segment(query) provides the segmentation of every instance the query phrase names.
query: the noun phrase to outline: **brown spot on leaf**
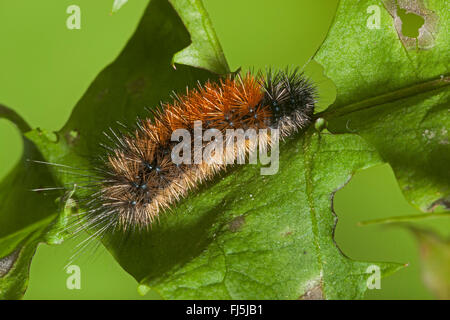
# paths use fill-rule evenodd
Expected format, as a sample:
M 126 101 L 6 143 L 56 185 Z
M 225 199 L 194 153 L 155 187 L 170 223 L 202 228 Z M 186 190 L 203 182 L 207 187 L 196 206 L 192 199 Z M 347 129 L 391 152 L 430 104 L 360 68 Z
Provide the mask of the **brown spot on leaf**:
M 66 140 L 69 145 L 73 145 L 79 138 L 79 131 L 77 129 L 73 129 L 65 134 Z
M 235 232 L 239 230 L 245 223 L 245 217 L 243 216 L 239 216 L 235 218 L 229 223 L 229 229 L 233 232 Z
M 437 209 L 438 209 L 442 208 L 446 210 L 450 209 L 450 198 L 441 198 L 443 199 L 439 199 L 432 203 L 427 209 L 427 211 L 432 212 L 433 212 Z
M 316 285 L 310 289 L 305 292 L 302 296 L 300 296 L 299 300 L 324 300 L 322 284 L 320 281 L 320 283 Z
M 0 259 L 0 278 L 5 276 L 11 269 L 13 266 L 19 255 L 20 249 L 17 249 L 10 254 Z
M 144 91 L 146 84 L 146 80 L 144 77 L 140 77 L 138 78 L 128 82 L 127 85 L 128 92 L 132 94 L 136 94 L 141 93 Z
M 107 94 L 109 91 L 109 89 L 107 88 L 102 89 L 99 93 L 98 91 L 98 93 L 96 97 L 96 98 L 98 101 L 103 100 L 103 99 Z
M 413 50 L 417 48 L 422 50 L 431 49 L 434 45 L 434 40 L 438 31 L 439 18 L 437 14 L 427 8 L 422 0 L 384 0 L 384 5 L 394 20 L 394 24 L 399 37 L 406 49 Z M 414 14 L 423 18 L 424 22 L 418 31 L 418 35 L 416 38 L 405 35 L 402 31 L 402 26 L 403 22 L 400 16 L 400 11 L 402 10 L 407 14 Z

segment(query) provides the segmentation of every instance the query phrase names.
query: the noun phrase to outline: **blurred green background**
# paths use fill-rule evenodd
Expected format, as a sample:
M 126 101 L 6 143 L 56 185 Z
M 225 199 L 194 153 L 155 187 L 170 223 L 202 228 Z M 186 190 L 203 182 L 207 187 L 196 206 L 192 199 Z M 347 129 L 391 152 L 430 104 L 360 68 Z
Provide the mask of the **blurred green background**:
M 134 30 L 148 1 L 131 1 L 115 14 L 111 14 L 112 0 L 64 0 L 24 1 L 2 0 L 0 6 L 0 102 L 16 110 L 31 126 L 57 130 L 66 122 L 73 107 L 97 74 L 117 56 Z M 276 2 L 265 0 L 204 0 L 232 70 L 243 68 L 283 67 L 287 65 L 304 66 L 320 45 L 332 21 L 338 0 L 281 0 Z M 381 290 L 369 290 L 366 299 L 424 299 L 433 298 L 421 282 L 418 252 L 415 240 L 410 233 L 399 228 L 359 227 L 355 224 L 362 220 L 418 213 L 402 196 L 390 167 L 384 165 L 358 173 L 335 197 L 335 209 L 339 219 L 336 232 L 336 241 L 344 253 L 353 259 L 393 261 L 409 263 L 409 267 L 381 281 Z M 25 299 L 146 299 L 159 298 L 154 292 L 141 298 L 137 292 L 137 284 L 131 276 L 126 274 L 102 246 L 85 254 L 74 262 L 81 267 L 82 290 L 67 290 L 66 284 L 67 275 L 64 268 L 76 245 L 77 241 L 70 241 L 58 246 L 40 245 L 31 266 L 31 278 Z M 12 124 L 0 119 L 0 180 L 12 168 L 21 155 L 21 140 L 18 132 Z M 335 94 L 333 85 L 322 76 L 321 67 L 310 63 L 305 70 L 319 85 L 321 99 L 319 108 L 323 108 L 332 102 Z M 81 7 L 81 30 L 66 29 L 67 7 L 73 3 Z M 441 223 L 430 221 L 430 227 L 445 230 Z

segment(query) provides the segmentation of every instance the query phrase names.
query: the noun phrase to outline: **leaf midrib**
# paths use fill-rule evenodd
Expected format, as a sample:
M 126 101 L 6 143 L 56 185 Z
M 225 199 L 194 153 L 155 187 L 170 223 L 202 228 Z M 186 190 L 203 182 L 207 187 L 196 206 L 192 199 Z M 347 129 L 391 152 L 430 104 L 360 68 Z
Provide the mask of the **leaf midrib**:
M 366 109 L 369 109 L 402 99 L 408 97 L 415 96 L 427 92 L 442 88 L 450 85 L 450 74 L 438 78 L 407 87 L 396 90 L 347 105 L 342 107 L 334 106 L 324 111 L 320 112 L 315 115 L 315 119 L 321 117 L 327 119 L 337 118 L 346 115 Z
M 314 237 L 313 241 L 317 252 L 317 262 L 321 275 L 323 271 L 323 259 L 321 253 L 319 234 L 319 229 L 318 225 L 316 209 L 315 204 L 313 193 L 314 186 L 313 185 L 313 169 L 314 157 L 319 150 L 320 146 L 318 145 L 316 150 L 312 151 L 311 149 L 312 145 L 313 134 L 305 134 L 304 143 L 303 141 L 304 162 L 305 192 L 309 206 L 313 237 Z M 320 143 L 320 135 L 319 139 L 318 143 Z M 324 297 L 325 295 L 324 291 L 323 293 Z

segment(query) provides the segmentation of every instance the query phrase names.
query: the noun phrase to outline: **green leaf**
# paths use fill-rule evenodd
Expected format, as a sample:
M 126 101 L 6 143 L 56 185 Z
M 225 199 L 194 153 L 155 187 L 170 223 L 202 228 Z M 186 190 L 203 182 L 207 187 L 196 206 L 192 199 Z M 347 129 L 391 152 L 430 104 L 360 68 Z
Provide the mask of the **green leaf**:
M 145 106 L 153 107 L 161 101 L 167 100 L 172 91 L 183 91 L 187 85 L 194 86 L 198 80 L 202 81 L 216 77 L 213 73 L 180 64 L 176 70 L 172 67 L 172 56 L 190 44 L 189 34 L 175 11 L 166 0 L 153 0 L 149 5 L 136 31 L 123 51 L 114 63 L 101 72 L 74 109 L 70 119 L 60 131 L 54 133 L 36 129 L 29 132 L 29 126 L 13 110 L 0 106 L 0 115 L 14 122 L 24 133 L 24 153 L 23 158 L 14 169 L 0 184 L 0 270 L 4 270 L 0 276 L 0 297 L 17 298 L 23 294 L 28 280 L 28 269 L 38 242 L 60 241 L 68 235 L 59 232 L 66 219 L 63 215 L 58 218 L 60 222 L 51 222 L 57 217 L 53 215 L 65 206 L 55 199 L 62 195 L 57 192 L 31 192 L 30 189 L 59 186 L 64 183 L 73 184 L 80 180 L 72 175 L 64 173 L 67 169 L 39 164 L 33 161 L 45 161 L 88 169 L 90 168 L 90 159 L 99 153 L 99 141 L 104 137 L 102 132 L 111 127 L 117 127 L 117 121 L 129 125 L 133 125 L 137 115 L 146 116 Z
M 450 300 L 450 240 L 443 239 L 432 232 L 412 227 L 408 228 L 413 232 L 419 244 L 422 278 L 425 284 L 433 293 L 439 299 Z
M 394 227 L 405 229 L 411 232 L 417 240 L 420 257 L 422 280 L 425 285 L 437 298 L 446 300 L 450 299 L 450 240 L 449 236 L 450 226 L 450 211 L 430 213 L 407 215 L 365 221 L 358 224 L 362 226 L 378 224 L 379 225 Z
M 415 221 L 422 221 L 432 219 L 442 218 L 442 217 L 446 218 L 450 218 L 450 213 L 440 212 L 436 213 L 429 213 L 409 215 L 405 215 L 393 217 L 377 219 L 364 221 L 359 222 L 358 225 L 363 226 L 365 226 L 375 224 L 384 224 L 395 223 Z
M 31 128 L 25 120 L 18 114 L 13 110 L 5 106 L 0 104 L 0 118 L 3 118 L 8 120 L 15 124 L 18 129 L 19 129 L 21 133 L 24 133 L 31 130 Z
M 332 210 L 333 193 L 348 181 L 354 172 L 380 162 L 377 152 L 356 135 L 319 134 L 311 130 L 304 136 L 289 140 L 280 150 L 280 166 L 278 174 L 262 177 L 259 166 L 243 166 L 207 185 L 198 193 L 184 200 L 169 213 L 162 216 L 159 223 L 147 234 L 131 235 L 125 243 L 119 235 L 104 242 L 121 265 L 141 283 L 140 292 L 146 292 L 150 287 L 167 299 L 281 299 L 314 298 L 340 299 L 361 298 L 366 289 L 367 269 L 372 263 L 379 266 L 384 277 L 402 266 L 397 264 L 360 262 L 351 260 L 342 254 L 333 240 L 333 233 L 337 219 Z
M 140 292 L 153 287 L 165 298 L 277 298 L 282 299 L 305 298 L 361 298 L 367 287 L 367 267 L 377 264 L 383 277 L 401 268 L 400 264 L 359 262 L 351 260 L 341 253 L 332 237 L 336 221 L 332 204 L 334 192 L 345 184 L 355 171 L 380 163 L 377 151 L 360 137 L 351 134 L 335 135 L 324 133 L 320 134 L 311 129 L 307 133 L 296 136 L 281 147 L 280 171 L 274 176 L 261 176 L 258 167 L 248 165 L 235 168 L 228 174 L 221 176 L 184 200 L 169 213 L 164 214 L 149 233 L 132 235 L 127 241 L 117 236 L 104 240 L 107 247 L 123 267 L 141 283 Z M 147 116 L 143 106 L 154 107 L 160 100 L 167 101 L 171 90 L 182 91 L 186 85 L 193 86 L 198 81 L 214 78 L 216 73 L 228 70 L 203 10 L 199 2 L 169 2 L 162 0 L 152 0 L 149 5 L 135 33 L 119 57 L 98 76 L 76 106 L 68 122 L 58 133 L 50 133 L 44 130 L 31 130 L 25 136 L 34 143 L 47 161 L 63 164 L 78 168 L 90 168 L 89 158 L 97 155 L 101 152 L 98 144 L 109 127 L 118 127 L 116 120 L 129 126 L 134 123 L 136 116 Z M 67 235 L 56 232 L 50 223 L 54 211 L 48 210 L 48 218 L 38 220 L 29 248 L 35 248 L 35 239 L 62 239 Z M 60 183 L 76 184 L 74 176 L 43 166 L 52 171 Z M 1 285 L 13 291 L 20 277 L 11 276 L 10 281 L 0 280 Z M 173 56 L 191 44 L 190 60 L 183 59 L 183 54 Z M 8 255 L 14 254 L 20 244 L 16 241 L 9 245 Z M 69 209 L 54 224 L 64 225 Z M 24 280 L 28 271 L 21 266 L 16 269 Z M 193 9 L 185 4 L 195 4 L 200 15 L 189 13 Z M 186 63 L 173 68 L 172 61 Z M 31 256 L 27 254 L 23 263 L 29 263 Z M 21 290 L 15 290 L 14 296 L 21 295 Z M 184 11 L 178 16 L 174 8 Z M 57 181 L 47 181 L 52 187 Z M 49 237 L 45 225 L 50 228 Z
M 187 86 L 194 87 L 198 81 L 202 82 L 208 79 L 215 79 L 216 75 L 211 72 L 183 65 L 179 65 L 175 70 L 172 65 L 172 56 L 190 44 L 189 34 L 173 7 L 165 0 L 152 0 L 149 5 L 136 31 L 122 52 L 114 62 L 100 73 L 77 104 L 74 109 L 70 118 L 63 128 L 57 133 L 55 137 L 44 130 L 30 132 L 26 135 L 39 146 L 48 161 L 55 163 L 65 164 L 78 168 L 90 168 L 89 158 L 103 152 L 99 145 L 100 141 L 105 141 L 104 133 L 110 129 L 122 129 L 118 122 L 133 128 L 137 117 L 148 117 L 148 113 L 145 108 L 153 108 L 163 101 L 168 101 L 172 92 L 183 92 Z M 59 179 L 63 182 L 74 182 L 74 176 L 58 174 Z
M 0 239 L 0 276 L 0 299 L 20 299 L 24 294 L 28 284 L 29 268 L 33 257 L 37 247 L 40 243 L 55 244 L 60 244 L 63 238 L 59 230 L 64 230 L 67 222 L 67 218 L 58 217 L 54 214 L 22 229 L 14 233 Z
M 398 1 L 398 6 L 391 0 L 382 2 L 373 0 L 357 1 L 342 0 L 340 3 L 334 24 L 315 58 L 326 69 L 326 75 L 334 81 L 337 89 L 336 102 L 327 110 L 319 115 L 328 120 L 329 130 L 335 133 L 350 132 L 359 134 L 376 147 L 384 161 L 389 162 L 407 199 L 414 205 L 424 211 L 432 211 L 438 206 L 444 206 L 448 202 L 450 191 L 449 187 L 450 175 L 448 168 L 450 161 L 450 144 L 449 90 L 448 63 L 450 56 L 448 28 L 449 18 L 446 1 L 442 0 L 426 1 Z M 418 39 L 409 38 L 403 35 L 400 21 L 397 12 L 408 5 L 407 10 L 423 17 L 425 22 L 419 33 Z M 369 28 L 375 11 L 373 5 L 380 10 L 380 28 Z M 417 46 L 411 46 L 411 41 L 417 42 Z
M 205 69 L 220 74 L 225 74 L 230 72 L 228 64 L 226 60 L 220 44 L 208 15 L 201 0 L 169 0 L 183 21 L 191 36 L 191 44 L 186 48 L 174 55 L 173 59 L 173 63 L 178 63 Z
M 33 192 L 31 189 L 49 185 L 56 185 L 51 172 L 47 166 L 36 166 L 28 159 L 43 160 L 39 151 L 31 141 L 23 137 L 24 150 L 22 158 L 16 166 L 4 179 L 0 184 L 0 299 L 7 299 L 20 298 L 26 289 L 28 281 L 28 269 L 37 246 L 41 242 L 54 243 L 58 241 L 58 237 L 53 234 L 55 223 L 58 224 L 57 229 L 63 226 L 63 224 L 54 222 L 56 215 L 59 209 L 54 197 L 48 195 L 44 192 Z M 0 118 L 10 119 L 22 132 L 29 130 L 28 124 L 14 111 L 4 106 L 0 106 Z

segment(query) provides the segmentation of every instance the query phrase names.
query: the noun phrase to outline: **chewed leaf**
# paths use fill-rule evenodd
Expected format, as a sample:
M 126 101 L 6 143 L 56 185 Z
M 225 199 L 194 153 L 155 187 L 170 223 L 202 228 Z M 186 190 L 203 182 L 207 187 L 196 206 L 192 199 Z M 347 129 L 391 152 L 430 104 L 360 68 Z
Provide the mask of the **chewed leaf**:
M 210 72 L 181 65 L 175 71 L 172 66 L 172 55 L 189 45 L 189 34 L 174 9 L 164 0 L 152 0 L 136 32 L 122 53 L 113 64 L 104 70 L 97 78 L 75 108 L 70 119 L 61 131 L 54 133 L 36 129 L 30 131 L 30 127 L 13 110 L 0 106 L 0 116 L 13 121 L 24 134 L 24 154 L 22 159 L 13 170 L 0 184 L 0 264 L 2 272 L 0 279 L 0 298 L 20 298 L 26 287 L 28 280 L 28 270 L 38 242 L 60 243 L 66 236 L 59 227 L 67 222 L 64 213 L 58 217 L 54 216 L 57 212 L 64 212 L 65 205 L 56 199 L 63 195 L 56 191 L 47 191 L 34 192 L 30 190 L 51 187 L 59 187 L 66 183 L 70 192 L 75 178 L 56 167 L 38 164 L 38 160 L 89 169 L 89 156 L 98 152 L 102 133 L 112 126 L 117 126 L 117 121 L 129 125 L 133 124 L 137 115 L 146 115 L 145 106 L 154 107 L 162 100 L 166 100 L 172 90 L 181 91 L 188 85 L 193 86 L 198 80 L 202 81 L 215 76 Z M 9 240 L 20 239 L 13 246 Z
M 170 0 L 170 2 L 177 11 L 186 27 L 190 33 L 191 43 L 188 47 L 176 53 L 173 58 L 173 63 L 178 63 L 208 70 L 220 74 L 226 74 L 230 72 L 229 68 L 220 44 L 214 30 L 211 22 L 201 0 Z
M 333 194 L 346 183 L 356 171 L 378 164 L 383 161 L 375 147 L 354 134 L 319 133 L 313 127 L 287 141 L 281 146 L 279 171 L 274 175 L 260 176 L 260 166 L 238 166 L 192 193 L 160 218 L 148 232 L 130 234 L 126 240 L 118 233 L 106 235 L 102 240 L 121 266 L 139 282 L 142 294 L 151 287 L 168 299 L 339 299 L 362 298 L 372 274 L 370 270 L 378 270 L 380 276 L 386 276 L 404 266 L 396 263 L 354 261 L 344 255 L 334 241 L 334 231 L 337 219 L 333 211 Z M 145 107 L 153 109 L 162 101 L 167 101 L 172 90 L 179 92 L 229 71 L 221 49 L 200 0 L 151 0 L 135 33 L 117 59 L 101 72 L 75 107 L 69 120 L 59 132 L 51 133 L 45 130 L 26 130 L 25 136 L 32 151 L 26 157 L 88 170 L 94 166 L 89 160 L 102 153 L 99 143 L 110 128 L 125 126 L 133 127 L 137 116 L 146 117 Z M 20 209 L 25 218 L 19 221 L 7 211 L 1 211 L 0 219 L 14 225 L 6 230 L 0 246 L 0 289 L 5 297 L 19 297 L 25 289 L 29 264 L 38 241 L 58 243 L 66 236 L 58 226 L 64 225 L 70 212 L 70 203 L 55 203 L 55 197 L 40 197 L 39 207 L 32 201 L 33 207 Z M 397 77 L 392 85 L 381 88 L 353 83 L 351 88 L 346 87 L 347 77 L 355 81 L 355 76 L 346 68 L 341 76 L 326 59 L 328 54 L 344 67 L 336 51 L 342 40 L 337 41 L 333 34 L 341 34 L 339 19 L 358 19 L 359 15 L 352 11 L 359 7 L 344 1 L 341 6 L 353 14 L 347 15 L 341 11 L 323 49 L 319 54 L 341 93 L 335 106 L 330 111 L 339 110 L 342 102 L 355 103 L 372 95 L 389 94 L 390 90 L 414 81 Z M 0 188 L 6 190 L 18 176 L 26 182 L 19 187 L 39 188 L 41 183 L 48 185 L 72 185 L 78 181 L 74 176 L 45 166 L 30 170 L 22 162 Z M 386 55 L 383 60 L 362 73 L 376 76 L 376 67 L 398 63 L 394 54 L 391 62 Z M 434 107 L 426 116 L 433 120 L 442 115 L 443 107 L 431 99 Z M 14 191 L 9 198 L 18 203 L 23 197 L 22 191 Z M 330 128 L 337 128 L 340 121 L 329 117 Z M 380 75 L 377 80 L 386 82 L 387 73 Z M 443 42 L 437 38 L 433 51 Z M 52 215 L 56 210 L 65 212 L 57 217 Z M 344 43 L 350 51 L 354 43 Z M 324 129 L 326 121 L 316 127 Z
M 23 136 L 24 150 L 21 159 L 14 169 L 10 172 L 0 184 L 0 299 L 7 299 L 20 298 L 26 289 L 28 281 L 28 272 L 31 261 L 37 246 L 41 242 L 54 243 L 62 240 L 62 236 L 54 232 L 62 226 L 61 221 L 55 222 L 56 214 L 59 210 L 59 206 L 55 201 L 54 195 L 46 195 L 44 191 L 40 192 L 33 192 L 32 189 L 47 186 L 55 186 L 57 183 L 48 167 L 37 165 L 29 160 L 43 160 L 39 151 L 33 143 Z M 0 116 L 13 121 L 22 132 L 27 131 L 29 126 L 19 115 L 12 110 L 4 106 L 0 106 Z
M 415 237 L 417 241 L 421 268 L 422 280 L 425 285 L 433 294 L 438 299 L 450 299 L 450 243 L 449 238 L 450 212 L 446 211 L 443 212 L 408 215 L 365 221 L 358 224 L 362 226 L 378 224 L 409 230 Z
M 448 73 L 448 61 L 450 57 L 448 28 L 449 20 L 446 0 L 427 2 L 429 10 L 439 17 L 438 31 L 435 35 L 435 44 L 431 50 L 405 50 L 404 44 L 399 40 L 392 16 L 380 0 L 365 0 L 356 2 L 349 0 L 341 0 L 338 8 L 335 20 L 323 44 L 315 56 L 315 60 L 325 68 L 327 76 L 333 80 L 337 89 L 337 98 L 331 109 L 335 110 L 371 98 L 375 98 L 394 91 L 437 79 Z M 422 92 L 428 88 L 417 87 L 415 92 Z M 371 11 L 374 6 L 378 10 Z M 374 19 L 376 24 L 371 24 Z
M 298 299 L 319 298 L 332 299 L 361 298 L 367 287 L 366 282 L 370 275 L 367 271 L 372 264 L 380 270 L 382 276 L 386 276 L 403 266 L 398 264 L 358 262 L 350 260 L 340 252 L 333 239 L 333 232 L 336 221 L 332 206 L 333 192 L 343 186 L 355 171 L 380 162 L 377 152 L 366 144 L 361 138 L 351 135 L 318 134 L 311 130 L 304 136 L 289 140 L 280 150 L 280 167 L 277 174 L 269 176 L 260 176 L 260 166 L 241 166 L 229 174 L 204 187 L 202 191 L 183 201 L 169 213 L 162 216 L 149 233 L 131 235 L 125 243 L 119 235 L 105 242 L 121 265 L 141 283 L 142 293 L 151 288 L 167 299 Z
M 383 0 L 386 8 L 394 19 L 395 28 L 399 37 L 406 49 L 410 50 L 421 49 L 431 49 L 435 44 L 435 39 L 439 30 L 439 16 L 431 10 L 427 8 L 423 0 Z M 423 19 L 424 22 L 418 31 L 417 37 L 409 37 L 403 30 L 403 22 L 401 18 L 401 14 L 404 10 L 409 15 L 415 15 Z
M 450 160 L 450 118 L 448 109 L 450 79 L 448 73 L 448 62 L 450 58 L 448 24 L 450 19 L 445 1 L 398 1 L 398 6 L 392 5 L 393 1 L 383 1 L 367 0 L 358 2 L 343 0 L 340 4 L 335 22 L 315 59 L 324 66 L 326 73 L 336 84 L 337 92 L 336 102 L 327 110 L 321 114 L 329 123 L 328 129 L 335 133 L 349 132 L 359 134 L 376 147 L 383 159 L 392 166 L 404 194 L 411 203 L 423 211 L 433 211 L 438 207 L 444 207 L 450 196 L 450 172 L 447 167 Z M 407 10 L 421 15 L 425 20 L 424 28 L 432 34 L 433 44 L 426 48 L 409 49 L 398 35 L 398 19 L 397 10 Z M 427 31 L 420 31 L 424 38 Z
M 56 238 L 52 238 L 53 233 L 64 226 L 55 222 L 56 215 L 54 214 L 7 236 L 0 238 L 0 299 L 4 300 L 9 299 L 18 299 L 22 297 L 28 285 L 28 275 L 31 262 L 37 247 L 42 242 L 53 244 Z M 57 242 L 62 240 L 59 236 Z

